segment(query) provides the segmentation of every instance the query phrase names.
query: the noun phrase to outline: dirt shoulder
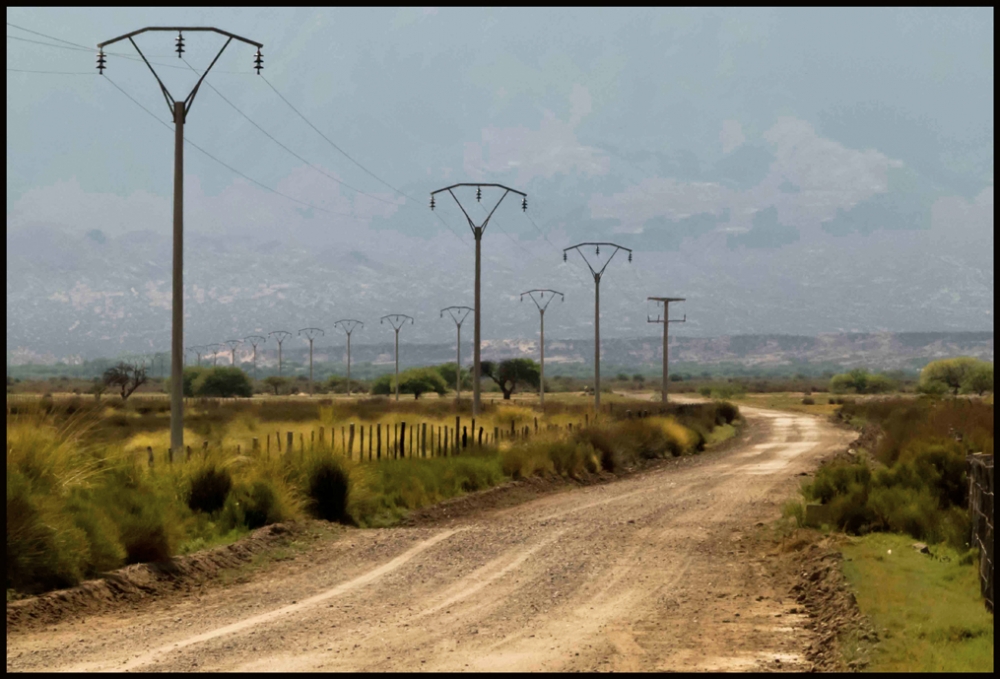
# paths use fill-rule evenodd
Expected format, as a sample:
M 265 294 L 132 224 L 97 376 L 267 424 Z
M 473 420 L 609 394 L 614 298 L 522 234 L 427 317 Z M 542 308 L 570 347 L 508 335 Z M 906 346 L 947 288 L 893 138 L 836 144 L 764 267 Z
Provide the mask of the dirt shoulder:
M 616 480 L 538 495 L 516 504 L 505 505 L 525 489 L 495 489 L 462 510 L 457 501 L 443 514 L 415 517 L 413 526 L 346 532 L 336 540 L 326 540 L 241 582 L 198 590 L 185 597 L 168 597 L 124 614 L 120 610 L 69 618 L 40 630 L 8 631 L 7 670 L 368 670 L 627 670 L 812 669 L 806 649 L 819 638 L 802 606 L 775 577 L 770 556 L 753 542 L 755 532 L 779 516 L 781 502 L 796 492 L 800 478 L 855 436 L 814 417 L 746 408 L 749 426 L 740 440 L 696 457 L 681 458 Z

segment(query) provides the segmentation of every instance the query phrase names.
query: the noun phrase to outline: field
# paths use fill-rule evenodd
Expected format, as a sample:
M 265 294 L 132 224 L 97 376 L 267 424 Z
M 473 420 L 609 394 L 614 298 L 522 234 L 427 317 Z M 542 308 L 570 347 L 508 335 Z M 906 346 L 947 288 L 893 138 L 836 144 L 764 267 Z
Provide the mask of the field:
M 638 414 L 654 404 L 611 397 L 606 410 L 596 417 L 587 400 L 565 397 L 547 402 L 544 414 L 522 402 L 487 404 L 474 426 L 466 403 L 443 398 L 394 401 L 383 398 L 192 400 L 185 410 L 185 450 L 169 455 L 169 405 L 165 398 L 54 398 L 9 400 L 7 430 L 8 595 L 64 586 L 127 563 L 156 560 L 232 541 L 258 526 L 310 516 L 361 526 L 391 526 L 412 510 L 510 479 L 536 475 L 578 477 L 620 471 L 650 459 L 692 454 L 733 434 L 738 411 L 728 404 L 672 405 L 661 414 L 639 419 Z

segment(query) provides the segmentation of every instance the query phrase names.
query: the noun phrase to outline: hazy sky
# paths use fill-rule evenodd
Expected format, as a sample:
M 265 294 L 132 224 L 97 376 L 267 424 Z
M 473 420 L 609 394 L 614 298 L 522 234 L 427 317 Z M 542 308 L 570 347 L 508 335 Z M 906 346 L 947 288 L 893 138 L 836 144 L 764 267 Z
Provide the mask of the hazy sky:
M 257 253 L 226 294 L 219 273 L 188 268 L 188 291 L 211 277 L 210 299 L 251 303 L 263 280 L 281 287 L 285 271 L 268 267 L 270 252 L 302 251 L 301 268 L 321 272 L 320 252 L 352 253 L 376 265 L 412 268 L 417 274 L 380 293 L 379 303 L 415 304 L 428 314 L 445 305 L 472 302 L 419 291 L 420 280 L 457 267 L 471 286 L 471 235 L 458 208 L 441 199 L 440 221 L 426 206 L 429 191 L 461 181 L 500 182 L 528 192 L 531 223 L 514 202 L 502 204 L 483 247 L 493 258 L 492 292 L 511 296 L 530 287 L 562 287 L 576 296 L 557 331 L 585 337 L 594 286 L 577 263 L 562 264 L 561 248 L 585 240 L 615 241 L 636 250 L 636 269 L 619 275 L 632 298 L 610 299 L 608 333 L 647 335 L 645 295 L 696 295 L 702 322 L 685 329 L 700 334 L 782 331 L 984 329 L 993 327 L 993 9 L 276 9 L 7 9 L 8 345 L 37 337 L 17 315 L 42 303 L 59 327 L 80 327 L 90 338 L 119 337 L 142 307 L 168 319 L 169 280 L 157 263 L 135 262 L 133 285 L 120 277 L 127 267 L 99 256 L 50 262 L 53 273 L 28 282 L 10 271 L 34 270 L 41 242 L 78 252 L 86 234 L 128 252 L 130 234 L 145 232 L 168 259 L 174 136 L 114 86 L 112 82 L 165 122 L 168 109 L 152 75 L 126 41 L 110 48 L 106 80 L 95 74 L 93 54 L 22 29 L 85 46 L 149 25 L 212 25 L 264 43 L 264 78 L 253 74 L 253 48 L 234 41 L 216 65 L 195 99 L 185 130 L 188 140 L 285 198 L 240 177 L 190 146 L 186 147 L 186 227 L 193 244 L 204 238 Z M 173 52 L 175 33 L 147 33 L 136 39 L 175 98 L 184 98 L 197 78 Z M 187 33 L 185 59 L 198 69 L 209 63 L 223 40 L 215 34 Z M 837 301 L 839 281 L 857 283 L 870 275 L 871 299 Z M 755 309 L 758 298 L 794 297 L 785 321 Z M 813 294 L 799 289 L 814 260 L 832 263 Z M 530 333 L 534 321 L 524 313 L 524 328 L 498 320 L 494 337 Z M 335 144 L 373 174 L 353 163 L 293 112 L 267 81 Z M 382 315 L 398 309 L 352 306 L 348 289 L 338 309 Z M 321 171 L 285 151 L 221 98 L 219 93 L 275 138 Z M 712 304 L 712 280 L 725 286 L 725 304 Z M 908 317 L 906 308 L 937 297 L 941 302 Z M 246 332 L 273 322 L 263 310 Z M 300 308 L 308 308 L 309 290 L 298 290 Z M 879 262 L 896 258 L 906 263 L 880 270 Z M 94 313 L 105 329 L 85 328 Z M 469 194 L 472 216 L 485 216 Z M 746 310 L 735 323 L 729 308 Z

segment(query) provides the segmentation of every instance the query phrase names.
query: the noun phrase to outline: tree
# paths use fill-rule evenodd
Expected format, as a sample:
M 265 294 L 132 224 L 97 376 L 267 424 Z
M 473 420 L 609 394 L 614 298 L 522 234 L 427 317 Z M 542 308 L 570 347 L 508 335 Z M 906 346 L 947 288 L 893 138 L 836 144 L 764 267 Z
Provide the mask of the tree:
M 957 395 L 962 387 L 963 383 L 976 368 L 987 362 L 971 357 L 956 357 L 947 359 L 942 359 L 928 363 L 921 372 L 919 384 L 922 391 L 931 391 L 940 389 L 940 385 L 951 391 L 953 395 Z
M 435 368 L 449 388 L 453 388 L 456 383 L 456 377 L 457 363 L 452 362 L 439 365 Z M 461 385 L 463 389 L 472 389 L 472 383 L 471 372 L 465 369 L 461 369 Z
M 288 380 L 283 377 L 275 375 L 266 377 L 263 381 L 268 388 L 272 389 L 275 396 L 280 395 L 280 391 L 288 386 Z
M 961 389 L 963 393 L 974 393 L 981 396 L 985 393 L 994 391 L 993 372 L 993 363 L 982 362 L 972 368 L 963 380 Z
M 253 393 L 252 383 L 247 375 L 240 368 L 229 366 L 220 366 L 207 369 L 195 379 L 193 386 L 194 395 L 202 397 L 251 397 Z
M 897 387 L 896 382 L 886 375 L 880 374 L 873 374 L 862 368 L 857 368 L 845 373 L 834 375 L 830 380 L 830 391 L 834 393 L 841 393 L 874 394 L 892 391 Z
M 417 399 L 424 393 L 433 392 L 442 395 L 446 393 L 448 388 L 439 371 L 435 368 L 412 368 L 400 373 L 400 393 L 411 394 Z M 391 374 L 385 374 L 376 379 L 371 388 L 371 394 L 376 395 L 389 395 L 395 392 L 395 376 Z
M 140 386 L 147 381 L 147 377 L 145 365 L 132 362 L 122 361 L 104 371 L 102 379 L 105 386 L 109 388 L 119 388 L 123 402 Z
M 503 393 L 504 400 L 509 400 L 512 393 L 521 385 L 525 384 L 537 388 L 540 380 L 540 371 L 539 366 L 534 360 L 523 358 L 503 360 L 499 363 L 492 361 L 481 361 L 481 374 L 491 378 L 498 385 Z

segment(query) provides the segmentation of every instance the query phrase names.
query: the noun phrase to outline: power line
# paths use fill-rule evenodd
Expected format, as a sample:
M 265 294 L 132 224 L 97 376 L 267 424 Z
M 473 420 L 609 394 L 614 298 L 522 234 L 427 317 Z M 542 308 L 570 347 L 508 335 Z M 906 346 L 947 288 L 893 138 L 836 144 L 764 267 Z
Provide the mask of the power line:
M 7 34 L 7 38 L 41 45 L 51 47 L 65 49 L 74 49 L 80 51 L 86 51 L 94 53 L 98 52 L 98 49 L 75 43 L 53 36 L 48 35 L 7 22 L 8 26 L 36 35 L 60 42 L 70 46 L 57 45 L 18 37 Z M 139 57 L 125 53 L 111 52 L 104 53 L 109 56 L 118 56 L 135 62 L 142 61 Z M 163 67 L 186 70 L 184 67 L 160 62 L 149 62 Z M 242 72 L 220 70 L 219 73 L 238 73 L 242 74 Z
M 322 169 L 304 158 L 279 141 L 272 135 L 265 130 L 230 101 L 216 88 L 211 83 L 206 80 L 205 84 L 210 88 L 228 104 L 249 122 L 266 136 L 300 161 L 305 163 L 317 171 L 338 184 L 354 191 L 360 194 L 381 202 L 392 205 L 399 206 L 400 204 L 395 202 L 386 200 L 360 190 L 344 182 L 329 174 Z M 198 71 L 191 66 L 186 60 L 182 58 L 184 62 L 193 71 L 198 75 Z
M 315 131 L 339 152 L 364 171 L 381 183 L 397 193 L 416 202 L 415 200 L 376 175 L 352 157 L 326 136 L 287 100 L 265 77 L 261 76 L 262 80 L 301 118 Z
M 185 137 L 184 141 L 202 153 L 229 170 L 266 190 L 305 206 L 317 210 L 328 213 L 332 213 L 332 211 L 319 207 L 305 201 L 300 200 L 276 190 L 250 177 L 222 161 L 200 147 Z M 105 74 L 104 78 L 133 102 L 145 111 L 169 130 L 171 126 L 162 120 L 120 87 Z M 356 219 L 353 215 L 344 215 Z
M 7 72 L 14 72 L 38 74 L 49 74 L 72 75 L 90 75 L 95 76 L 99 73 L 93 72 L 69 72 L 53 71 L 35 70 L 19 69 L 7 68 Z

